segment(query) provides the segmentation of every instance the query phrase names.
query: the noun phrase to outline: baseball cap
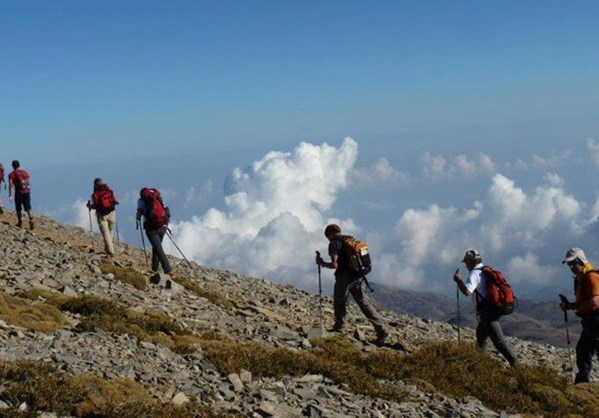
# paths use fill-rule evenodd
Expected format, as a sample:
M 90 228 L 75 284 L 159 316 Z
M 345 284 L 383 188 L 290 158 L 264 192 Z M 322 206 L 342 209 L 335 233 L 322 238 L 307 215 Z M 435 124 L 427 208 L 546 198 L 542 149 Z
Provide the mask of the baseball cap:
M 466 252 L 463 258 L 462 262 L 471 261 L 479 261 L 481 260 L 481 256 L 479 252 L 474 249 L 473 249 L 466 251 Z
M 577 247 L 573 247 L 567 251 L 564 259 L 561 263 L 566 263 L 573 260 L 578 259 L 584 263 L 586 264 L 588 261 L 585 255 L 583 250 Z

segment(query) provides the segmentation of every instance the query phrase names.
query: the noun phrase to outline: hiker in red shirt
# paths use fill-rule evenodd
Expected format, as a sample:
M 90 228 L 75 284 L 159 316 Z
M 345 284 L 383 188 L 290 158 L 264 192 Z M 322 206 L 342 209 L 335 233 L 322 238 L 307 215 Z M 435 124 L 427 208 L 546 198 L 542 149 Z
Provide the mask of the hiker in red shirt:
M 100 178 L 94 179 L 94 191 L 92 195 L 92 200 L 87 203 L 88 210 L 95 209 L 96 215 L 100 231 L 104 241 L 106 254 L 111 258 L 115 255 L 113 242 L 112 231 L 116 224 L 116 207 L 119 203 L 115 197 L 113 192 L 106 182 Z
M 12 163 L 13 171 L 8 175 L 9 191 L 9 200 L 15 202 L 15 207 L 18 221 L 17 223 L 17 227 L 22 228 L 22 210 L 24 209 L 28 214 L 30 230 L 34 230 L 34 221 L 31 207 L 30 188 L 30 176 L 26 171 L 20 168 L 20 164 L 18 160 L 13 160 Z M 13 195 L 13 187 L 14 189 L 14 198 Z

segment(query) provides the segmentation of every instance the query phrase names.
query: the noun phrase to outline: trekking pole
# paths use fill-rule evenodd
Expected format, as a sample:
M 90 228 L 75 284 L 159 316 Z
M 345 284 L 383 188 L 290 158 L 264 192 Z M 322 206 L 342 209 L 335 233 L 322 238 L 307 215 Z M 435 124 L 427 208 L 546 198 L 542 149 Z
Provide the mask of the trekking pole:
M 149 264 L 148 257 L 146 252 L 145 241 L 143 234 L 143 228 L 140 228 L 140 223 L 138 219 L 136 222 L 136 229 L 139 229 L 140 231 L 141 238 L 143 251 L 147 267 L 149 268 Z
M 321 272 L 321 268 L 320 264 L 317 264 L 318 277 L 319 293 L 319 316 L 321 327 L 322 327 L 323 316 L 322 313 L 322 291 Z M 320 258 L 320 252 L 316 250 L 316 255 L 319 260 Z
M 456 294 L 457 314 L 458 335 L 458 344 L 462 343 L 461 342 L 461 335 L 460 312 L 460 308 L 459 293 L 460 293 L 458 284 L 456 282 Z M 459 271 L 459 266 L 455 271 L 454 275 L 458 273 Z
M 171 231 L 168 227 L 166 230 L 166 233 L 169 238 L 173 244 L 187 263 L 193 272 L 197 275 L 196 269 L 194 267 L 191 263 L 183 253 L 172 237 Z
M 574 371 L 571 352 L 571 342 L 569 332 L 568 322 L 567 309 L 564 309 L 564 317 L 566 333 L 567 342 L 568 348 L 568 352 L 569 362 L 572 372 L 574 372 Z M 567 307 L 568 301 L 568 300 L 565 295 L 559 294 L 560 301 Z

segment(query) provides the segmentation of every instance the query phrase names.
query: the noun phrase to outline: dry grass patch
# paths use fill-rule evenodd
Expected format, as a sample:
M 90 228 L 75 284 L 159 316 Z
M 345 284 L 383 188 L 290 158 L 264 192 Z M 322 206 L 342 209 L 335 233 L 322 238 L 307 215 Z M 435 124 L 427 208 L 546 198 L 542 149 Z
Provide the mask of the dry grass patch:
M 25 402 L 30 406 L 28 412 L 19 412 L 14 408 L 4 411 L 12 417 L 37 417 L 39 412 L 52 412 L 61 416 L 119 418 L 137 418 L 141 417 L 164 418 L 224 417 L 228 416 L 217 413 L 208 407 L 199 404 L 193 400 L 183 407 L 160 403 L 154 400 L 143 386 L 133 381 L 122 378 L 107 380 L 91 375 L 70 376 L 51 365 L 38 362 L 22 361 L 14 363 L 0 363 L 0 378 L 4 387 L 3 393 L 8 397 L 12 406 Z
M 337 383 L 347 385 L 348 391 L 396 401 L 403 401 L 407 395 L 388 382 L 402 381 L 415 384 L 428 392 L 441 392 L 454 398 L 475 397 L 492 409 L 537 416 L 599 418 L 599 388 L 593 385 L 572 385 L 554 370 L 542 367 L 520 366 L 514 370 L 470 344 L 458 345 L 449 341 L 425 346 L 415 353 L 407 355 L 391 350 L 377 350 L 365 353 L 358 350 L 348 341 L 340 337 L 316 339 L 312 340 L 315 349 L 299 352 L 256 344 L 239 344 L 222 335 L 210 333 L 201 336 L 203 353 L 223 374 L 238 372 L 243 369 L 251 371 L 254 375 L 281 378 L 286 375 L 299 376 L 309 373 L 321 374 Z
M 126 284 L 130 285 L 139 290 L 146 290 L 147 286 L 147 282 L 143 275 L 135 270 L 131 268 L 123 268 L 107 262 L 101 262 L 99 266 L 101 271 L 105 274 L 112 273 L 115 277 L 115 279 L 120 281 Z
M 187 290 L 207 299 L 212 303 L 221 307 L 228 310 L 232 310 L 234 308 L 234 304 L 228 299 L 224 296 L 216 292 L 209 291 L 205 289 L 200 285 L 196 282 L 190 279 L 182 277 L 173 277 L 172 280 L 184 287 Z
M 166 315 L 161 313 L 142 313 L 128 309 L 113 301 L 93 296 L 84 296 L 73 298 L 60 305 L 60 309 L 84 316 L 78 326 L 82 331 L 92 331 L 99 329 L 110 332 L 133 335 L 142 340 L 160 344 L 173 348 L 182 344 L 178 338 L 185 336 L 189 336 L 193 333 L 177 324 Z
M 41 298 L 58 312 L 65 311 L 82 316 L 77 328 L 83 331 L 92 332 L 98 329 L 119 334 L 130 334 L 141 340 L 163 345 L 168 347 L 179 353 L 189 353 L 197 350 L 198 338 L 194 336 L 192 332 L 180 326 L 166 315 L 161 313 L 138 312 L 127 308 L 111 300 L 88 295 L 72 298 L 61 295 L 57 296 L 49 292 L 32 291 L 20 293 L 24 297 L 36 300 Z
M 26 298 L 10 295 L 0 291 L 0 319 L 11 325 L 17 326 L 37 332 L 50 333 L 60 328 L 66 324 L 66 319 L 59 309 L 52 305 L 44 302 L 38 303 L 34 303 L 30 300 Z
M 385 351 L 377 351 L 366 355 L 365 360 L 369 365 L 372 374 L 385 379 L 399 379 L 417 384 L 429 390 L 433 388 L 450 396 L 459 398 L 469 396 L 476 397 L 493 410 L 506 410 L 511 413 L 531 414 L 536 416 L 557 417 L 577 416 L 584 417 L 599 417 L 598 401 L 599 397 L 599 388 L 586 385 L 572 386 L 567 378 L 559 375 L 555 370 L 543 367 L 521 365 L 514 369 L 507 367 L 504 363 L 478 349 L 474 344 L 466 344 L 458 345 L 452 342 L 441 342 L 425 346 L 413 354 L 397 357 Z
M 347 385 L 349 390 L 353 392 L 396 401 L 401 401 L 407 397 L 405 393 L 392 385 L 378 382 L 368 371 L 367 367 L 357 366 L 359 361 L 349 362 L 337 358 L 330 352 L 320 349 L 309 351 L 295 351 L 258 344 L 247 343 L 243 344 L 236 343 L 224 336 L 213 333 L 208 333 L 200 336 L 203 353 L 217 368 L 223 374 L 238 372 L 243 369 L 251 371 L 254 376 L 281 378 L 286 375 L 297 376 L 302 376 L 306 374 L 320 374 L 331 379 L 337 383 Z M 358 360 L 361 354 L 356 350 Z M 345 343 L 339 343 L 346 349 Z

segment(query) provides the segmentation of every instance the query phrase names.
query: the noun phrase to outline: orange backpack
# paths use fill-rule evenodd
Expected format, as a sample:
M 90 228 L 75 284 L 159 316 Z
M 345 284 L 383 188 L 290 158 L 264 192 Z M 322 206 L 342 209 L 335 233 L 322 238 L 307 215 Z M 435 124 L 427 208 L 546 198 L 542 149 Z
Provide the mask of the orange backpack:
M 348 235 L 342 235 L 338 237 L 342 244 L 342 251 L 345 251 L 346 266 L 353 275 L 358 278 L 363 277 L 372 271 L 372 264 L 369 252 L 368 244 L 353 237 Z

